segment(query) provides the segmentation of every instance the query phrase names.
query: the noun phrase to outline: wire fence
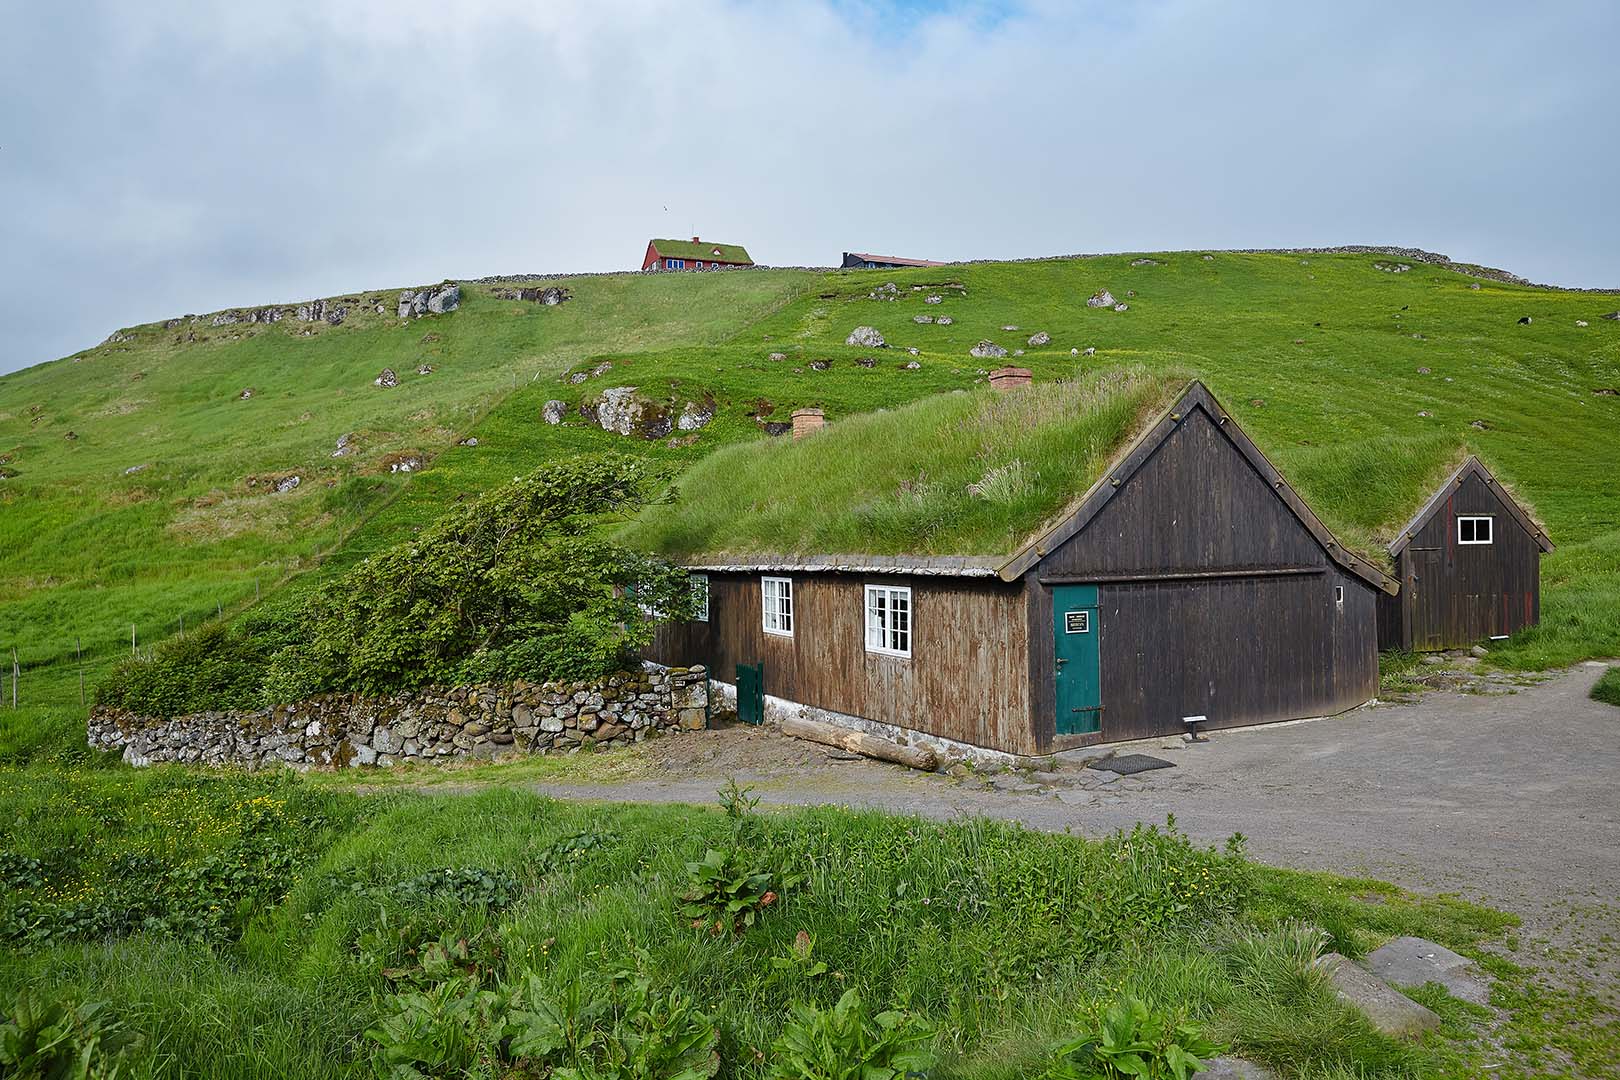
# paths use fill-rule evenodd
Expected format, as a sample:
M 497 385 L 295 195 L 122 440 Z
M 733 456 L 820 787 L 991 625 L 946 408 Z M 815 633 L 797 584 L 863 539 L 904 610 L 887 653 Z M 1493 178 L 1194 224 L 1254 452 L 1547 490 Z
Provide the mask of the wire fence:
M 10 643 L 0 644 L 0 707 L 18 709 L 27 707 L 89 705 L 97 682 L 119 662 L 149 653 L 154 646 L 173 637 L 195 632 L 206 625 L 233 617 L 260 597 L 260 584 L 255 580 L 252 593 L 232 598 L 230 602 L 217 598 L 210 603 L 162 615 L 115 623 L 97 621 L 82 627 L 73 636 L 42 640 L 20 633 Z

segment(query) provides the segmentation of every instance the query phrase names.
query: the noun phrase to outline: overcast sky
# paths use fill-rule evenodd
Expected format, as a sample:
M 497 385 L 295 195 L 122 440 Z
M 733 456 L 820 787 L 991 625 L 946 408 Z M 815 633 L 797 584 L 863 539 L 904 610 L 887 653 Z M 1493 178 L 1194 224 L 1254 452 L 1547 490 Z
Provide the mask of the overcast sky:
M 1385 243 L 1424 247 L 1558 284 L 1620 287 L 1620 5 L 1493 3 L 981 3 L 653 0 L 379 0 L 248 3 L 0 0 L 0 373 L 68 354 L 122 326 L 190 312 L 499 273 L 637 268 L 649 236 L 692 236 L 745 244 L 761 264 L 832 264 L 846 248 L 947 260 L 1126 250 Z

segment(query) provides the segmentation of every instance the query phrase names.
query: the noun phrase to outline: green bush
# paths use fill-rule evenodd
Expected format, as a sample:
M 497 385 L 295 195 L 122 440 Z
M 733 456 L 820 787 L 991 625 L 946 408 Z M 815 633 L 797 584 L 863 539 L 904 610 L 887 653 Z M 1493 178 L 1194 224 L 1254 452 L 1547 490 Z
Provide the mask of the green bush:
M 1100 1015 L 1092 1017 L 1085 1031 L 1056 1050 L 1057 1061 L 1043 1075 L 1042 1080 L 1185 1080 L 1204 1067 L 1203 1059 L 1218 1053 L 1222 1048 L 1204 1037 L 1199 1026 L 1178 1017 L 1155 1011 L 1139 1000 L 1128 996 L 1119 998 Z
M 110 1016 L 105 1003 L 89 1003 L 75 1007 L 60 1000 L 46 998 L 26 989 L 20 992 L 0 1026 L 0 1076 L 49 1080 L 113 1080 L 120 1074 L 124 1054 L 139 1041 L 121 1023 Z
M 164 641 L 145 654 L 122 661 L 96 689 L 95 704 L 125 709 L 142 716 L 165 717 L 212 709 L 259 707 L 262 696 L 262 675 L 270 654 L 267 642 L 217 621 Z

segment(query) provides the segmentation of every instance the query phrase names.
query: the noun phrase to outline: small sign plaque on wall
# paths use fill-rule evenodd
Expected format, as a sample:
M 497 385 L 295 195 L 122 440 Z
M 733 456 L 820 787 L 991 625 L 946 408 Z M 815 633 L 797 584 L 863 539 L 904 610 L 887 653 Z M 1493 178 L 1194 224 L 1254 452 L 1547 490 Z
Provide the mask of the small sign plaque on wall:
M 1070 634 L 1083 633 L 1089 633 L 1089 610 L 1084 609 L 1065 612 L 1065 632 Z

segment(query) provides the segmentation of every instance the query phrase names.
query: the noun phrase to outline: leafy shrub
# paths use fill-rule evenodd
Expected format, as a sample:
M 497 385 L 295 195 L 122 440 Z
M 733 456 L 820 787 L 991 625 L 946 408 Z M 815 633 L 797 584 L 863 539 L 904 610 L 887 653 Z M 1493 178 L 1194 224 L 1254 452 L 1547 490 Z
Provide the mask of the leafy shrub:
M 95 704 L 124 709 L 142 716 L 167 717 L 211 709 L 258 707 L 261 701 L 262 672 L 271 655 L 266 642 L 217 621 L 163 641 L 143 655 L 128 659 L 119 664 L 95 690 Z
M 408 903 L 444 898 L 452 899 L 460 906 L 485 906 L 495 910 L 516 901 L 522 890 L 515 875 L 503 870 L 474 867 L 458 867 L 431 870 L 383 888 L 395 899 Z
M 729 931 L 738 932 L 752 926 L 764 911 L 780 899 L 780 888 L 786 888 L 772 871 L 754 867 L 744 861 L 738 848 L 709 849 L 703 860 L 686 864 L 691 881 L 689 889 L 683 894 L 679 912 L 689 919 L 693 928 L 707 927 L 716 935 Z
M 872 1015 L 857 990 L 850 988 L 831 1009 L 823 1010 L 813 1005 L 795 1004 L 792 1017 L 773 1046 L 772 1080 L 901 1080 L 929 1067 L 933 1060 L 932 1045 L 935 1030 L 924 1019 L 903 1011 L 891 1010 Z
M 1086 1031 L 1057 1048 L 1056 1061 L 1043 1075 L 1042 1080 L 1184 1080 L 1205 1067 L 1202 1059 L 1219 1053 L 1222 1048 L 1205 1038 L 1200 1028 L 1181 1018 L 1151 1010 L 1141 1000 L 1127 996 L 1116 1000 L 1101 1016 L 1093 1017 Z
M 585 454 L 556 461 L 455 508 L 414 539 L 371 557 L 308 597 L 300 617 L 305 644 L 278 654 L 267 681 L 281 694 L 313 687 L 375 692 L 402 687 L 519 677 L 533 679 L 594 677 L 616 669 L 652 638 L 648 610 L 670 617 L 689 616 L 696 601 L 684 571 L 615 543 L 599 527 L 605 517 L 633 513 L 642 505 L 652 478 L 646 465 L 620 454 Z
M 0 1026 L 0 1076 L 52 1080 L 116 1080 L 125 1054 L 140 1040 L 109 1014 L 105 1003 L 89 1003 L 75 1007 L 25 989 L 21 991 Z

